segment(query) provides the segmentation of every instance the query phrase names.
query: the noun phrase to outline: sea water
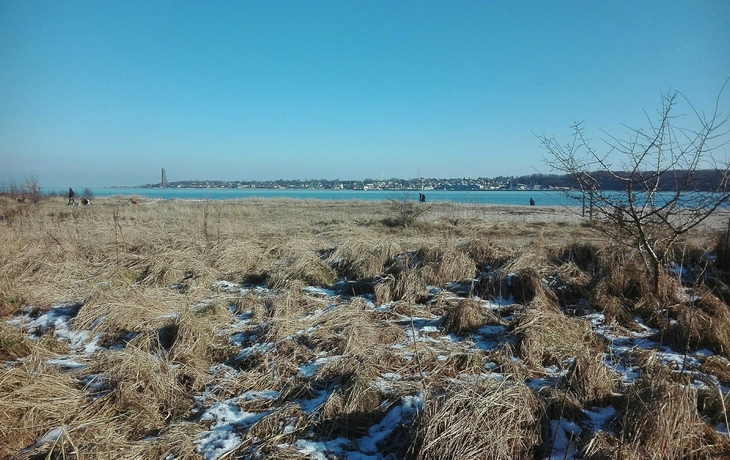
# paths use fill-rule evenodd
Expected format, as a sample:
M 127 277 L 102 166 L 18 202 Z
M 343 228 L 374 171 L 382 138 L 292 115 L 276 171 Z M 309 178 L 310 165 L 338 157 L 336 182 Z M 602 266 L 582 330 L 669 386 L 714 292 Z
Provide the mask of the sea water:
M 426 202 L 449 202 L 503 205 L 529 205 L 531 197 L 537 206 L 559 206 L 580 204 L 560 191 L 543 191 L 539 190 L 519 191 L 426 191 L 410 190 L 406 191 L 390 190 L 321 190 L 299 189 L 286 190 L 278 189 L 241 189 L 187 188 L 131 188 L 96 188 L 90 189 L 95 197 L 128 196 L 137 196 L 158 199 L 222 200 L 264 198 L 272 199 L 281 198 L 329 200 L 418 200 L 420 192 L 426 194 Z M 65 196 L 65 190 L 47 190 Z M 82 190 L 77 190 L 77 195 L 81 195 Z

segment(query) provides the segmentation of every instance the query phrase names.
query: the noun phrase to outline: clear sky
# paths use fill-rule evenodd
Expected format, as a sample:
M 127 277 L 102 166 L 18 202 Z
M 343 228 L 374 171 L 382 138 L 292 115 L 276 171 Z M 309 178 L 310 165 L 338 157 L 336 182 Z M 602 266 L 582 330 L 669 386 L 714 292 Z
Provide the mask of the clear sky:
M 535 132 L 567 139 L 571 122 L 582 119 L 590 130 L 600 128 L 613 133 L 625 131 L 621 123 L 640 128 L 645 122 L 644 110 L 651 112 L 660 106 L 662 91 L 679 90 L 699 109 L 710 109 L 730 71 L 730 0 L 656 1 L 289 1 L 30 1 L 0 0 L 0 181 L 20 181 L 31 175 L 46 187 L 93 187 L 158 183 L 163 166 L 170 181 L 198 179 L 245 180 L 389 177 L 470 177 L 548 173 Z

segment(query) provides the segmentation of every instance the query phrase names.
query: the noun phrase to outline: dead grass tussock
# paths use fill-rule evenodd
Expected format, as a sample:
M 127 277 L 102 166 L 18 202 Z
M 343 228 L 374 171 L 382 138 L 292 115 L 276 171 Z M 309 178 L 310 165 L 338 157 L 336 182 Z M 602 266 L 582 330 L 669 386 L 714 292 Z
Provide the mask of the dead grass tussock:
M 487 380 L 478 385 L 460 385 L 449 388 L 442 392 L 429 392 L 422 411 L 417 415 L 412 432 L 412 442 L 407 458 L 414 460 L 453 458 L 494 459 L 533 458 L 542 444 L 541 416 L 543 409 L 537 396 L 523 383 Z
M 487 325 L 497 325 L 502 324 L 502 320 L 485 308 L 481 302 L 476 299 L 460 299 L 457 304 L 446 311 L 441 327 L 445 333 L 454 333 L 458 334 L 475 332 L 481 327 Z
M 334 267 L 339 276 L 349 279 L 365 279 L 374 277 L 382 273 L 386 262 L 394 258 L 403 251 L 402 243 L 396 239 L 387 239 L 377 238 L 371 234 L 359 235 L 355 238 L 349 238 L 342 242 L 331 254 L 326 260 Z
M 23 332 L 11 327 L 3 321 L 0 324 L 0 361 L 12 361 L 30 355 L 36 347 L 35 343 L 31 342 Z
M 594 337 L 590 327 L 586 321 L 568 317 L 561 313 L 548 309 L 541 309 L 531 308 L 516 320 L 512 332 L 517 338 L 519 342 L 519 356 L 530 366 L 544 367 L 554 365 L 564 369 L 567 365 L 566 360 L 570 358 L 591 356 L 604 349 L 604 344 Z
M 380 409 L 384 396 L 373 382 L 383 369 L 374 357 L 368 356 L 362 357 L 342 356 L 329 360 L 317 369 L 313 378 L 317 385 L 329 391 L 328 399 L 309 417 L 315 426 L 315 431 L 320 435 L 330 439 L 341 435 L 348 436 L 361 436 L 367 433 L 367 429 L 372 425 L 379 422 L 385 413 Z
M 61 373 L 51 366 L 40 363 L 31 366 L 23 365 L 5 369 L 0 380 L 0 454 L 4 456 L 13 454 L 32 445 L 37 438 L 55 429 L 64 427 L 65 434 L 58 447 L 74 451 L 77 447 L 92 442 L 97 432 L 96 425 L 108 422 L 112 415 L 108 411 L 92 409 L 89 405 L 86 393 L 79 388 L 72 375 Z
M 376 303 L 381 304 L 401 300 L 410 303 L 422 303 L 428 298 L 427 285 L 421 270 L 409 269 L 393 275 L 391 274 L 380 279 L 375 286 L 375 291 Z
M 304 234 L 291 237 L 280 234 L 272 237 L 266 243 L 266 259 L 271 263 L 264 269 L 268 275 L 268 286 L 274 288 L 283 288 L 291 281 L 295 281 L 309 285 L 326 286 L 336 281 L 337 277 L 335 272 L 325 261 L 321 254 L 321 246 L 322 242 L 305 233 Z
M 424 279 L 427 284 L 442 286 L 448 283 L 467 280 L 471 280 L 477 275 L 477 267 L 475 261 L 470 258 L 467 254 L 450 244 L 444 244 L 439 246 L 423 248 L 420 252 L 421 262 L 422 268 L 424 272 Z
M 469 238 L 465 241 L 457 243 L 457 247 L 475 263 L 478 268 L 485 269 L 498 269 L 507 263 L 513 256 L 515 248 L 509 245 L 502 244 L 498 244 L 486 238 L 482 238 L 478 237 Z
M 699 298 L 693 305 L 681 304 L 677 305 L 672 309 L 676 312 L 677 320 L 665 330 L 660 333 L 663 341 L 674 349 L 681 352 L 706 348 L 726 358 L 730 356 L 730 310 L 724 302 L 715 296 L 707 288 L 701 288 L 698 294 Z
M 208 370 L 212 364 L 227 362 L 236 355 L 237 349 L 229 344 L 228 337 L 220 334 L 221 329 L 232 322 L 233 318 L 229 311 L 218 303 L 196 311 L 188 309 L 180 314 L 172 327 L 174 334 L 172 338 L 173 343 L 169 348 L 169 360 L 181 365 L 185 372 L 186 385 L 196 389 L 200 388 L 209 381 Z
M 158 328 L 181 310 L 181 299 L 179 294 L 167 288 L 148 287 L 144 288 L 128 285 L 118 286 L 102 284 L 95 287 L 85 301 L 74 321 L 73 328 L 77 330 L 90 330 L 96 334 L 102 333 L 114 335 L 120 331 L 144 331 Z
M 312 313 L 327 307 L 327 303 L 324 299 L 302 294 L 303 284 L 299 281 L 295 281 L 282 294 L 272 297 L 267 304 L 266 317 L 261 320 L 262 327 L 266 330 L 264 341 L 275 343 L 293 335 L 298 331 L 305 329 L 313 324 L 314 320 Z M 259 318 L 255 314 L 253 319 Z
M 664 381 L 647 380 L 637 382 L 630 387 L 626 397 L 626 412 L 623 417 L 622 426 L 623 437 L 632 450 L 647 458 L 682 459 L 692 458 L 697 459 L 713 458 L 730 455 L 730 442 L 716 433 L 698 415 L 695 391 L 687 387 Z
M 602 406 L 607 403 L 619 388 L 620 382 L 619 376 L 611 369 L 605 365 L 602 353 L 588 355 L 579 355 L 574 358 L 563 381 L 562 385 L 569 394 L 576 398 L 583 407 Z
M 374 349 L 393 344 L 402 342 L 406 337 L 402 329 L 388 322 L 382 321 L 377 313 L 369 310 L 362 299 L 353 299 L 347 304 L 328 310 L 316 320 L 317 330 L 311 334 L 312 348 L 315 353 L 326 351 L 340 355 L 344 354 L 363 357 L 373 353 Z
M 123 350 L 104 352 L 96 359 L 89 371 L 90 374 L 103 374 L 108 384 L 109 391 L 95 402 L 95 406 L 112 411 L 119 416 L 120 423 L 125 424 L 129 439 L 134 440 L 161 429 L 173 422 L 180 421 L 194 405 L 193 398 L 185 387 L 184 370 L 167 359 L 133 347 L 129 346 Z
M 307 415 L 297 403 L 286 403 L 271 412 L 253 425 L 247 430 L 242 443 L 236 450 L 236 454 L 245 454 L 249 458 L 277 458 L 278 446 L 293 443 L 302 432 L 308 428 L 308 422 Z
M 269 258 L 267 251 L 261 245 L 254 241 L 245 241 L 233 240 L 227 242 L 226 246 L 220 253 L 217 263 L 219 269 L 225 279 L 239 282 L 254 277 L 263 277 L 264 273 L 264 267 L 269 267 L 272 262 Z
M 505 342 L 500 346 L 498 350 L 487 353 L 485 358 L 485 362 L 491 362 L 497 365 L 496 371 L 504 375 L 505 379 L 514 381 L 523 382 L 528 378 L 538 377 L 541 373 L 534 371 L 517 356 L 517 350 L 509 343 Z
M 730 384 L 730 362 L 725 358 L 715 356 L 710 356 L 701 363 L 701 371 L 708 374 L 713 375 L 718 378 L 719 382 L 725 385 Z

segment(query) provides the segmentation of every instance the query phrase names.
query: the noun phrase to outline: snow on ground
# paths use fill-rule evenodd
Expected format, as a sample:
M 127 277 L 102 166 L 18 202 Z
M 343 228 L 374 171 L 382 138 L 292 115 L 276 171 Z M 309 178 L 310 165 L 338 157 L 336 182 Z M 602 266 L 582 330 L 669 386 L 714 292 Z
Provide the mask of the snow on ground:
M 246 392 L 224 400 L 217 400 L 213 395 L 213 388 L 196 395 L 197 406 L 193 411 L 194 420 L 207 427 L 197 438 L 197 450 L 207 460 L 217 460 L 238 447 L 242 441 L 241 433 L 273 411 L 270 410 L 250 411 L 242 409 L 246 402 L 274 400 L 280 395 L 275 391 Z M 638 321 L 641 331 L 630 332 L 605 325 L 605 318 L 600 312 L 583 317 L 592 325 L 594 331 L 610 343 L 610 352 L 605 355 L 604 362 L 619 375 L 623 384 L 632 384 L 639 376 L 638 367 L 631 362 L 630 354 L 637 349 L 654 351 L 661 363 L 676 372 L 684 372 L 691 376 L 693 385 L 700 388 L 713 378 L 699 374 L 700 360 L 712 354 L 707 350 L 684 354 L 658 344 L 649 339 L 657 332 Z M 317 441 L 304 434 L 290 444 L 281 444 L 280 448 L 292 448 L 312 459 L 343 458 L 354 460 L 385 460 L 389 458 L 380 452 L 378 445 L 401 426 L 410 424 L 424 402 L 424 392 L 418 391 L 390 402 L 382 419 L 367 429 L 367 434 L 355 439 L 340 437 L 326 441 Z M 83 305 L 75 303 L 57 305 L 35 318 L 31 308 L 7 323 L 27 332 L 32 339 L 39 339 L 46 334 L 51 334 L 58 340 L 68 344 L 69 353 L 48 359 L 46 363 L 70 370 L 83 368 L 90 357 L 100 350 L 99 342 L 101 335 L 92 336 L 91 331 L 74 329 L 73 322 Z M 465 352 L 492 351 L 513 340 L 505 326 L 484 326 L 468 337 L 441 334 L 439 327 L 442 318 L 402 317 L 391 320 L 395 324 L 401 326 L 408 337 L 406 341 L 392 348 L 406 352 L 407 345 L 414 342 L 455 347 Z M 251 343 L 255 337 L 247 335 L 245 329 L 251 319 L 251 312 L 236 314 L 236 320 L 225 333 L 229 335 L 231 344 L 240 348 L 234 363 L 255 354 L 263 354 L 275 348 L 275 343 Z M 584 429 L 575 423 L 562 419 L 550 421 L 553 451 L 547 458 L 573 459 L 576 452 L 571 440 Z M 596 430 L 607 430 L 609 421 L 616 415 L 616 408 L 609 406 L 585 410 L 586 420 L 585 425 Z M 242 295 L 250 293 L 265 294 L 269 291 L 262 286 L 252 287 L 220 280 L 215 285 L 219 293 Z M 349 298 L 337 294 L 336 290 L 306 287 L 303 294 L 331 301 L 330 309 L 345 305 Z M 299 399 L 297 403 L 305 414 L 312 414 L 326 402 L 331 390 L 313 391 L 310 398 Z M 297 377 L 310 378 L 322 366 L 338 356 L 325 355 L 317 357 L 299 367 Z M 565 372 L 553 367 L 544 370 L 544 377 L 530 380 L 527 384 L 536 389 L 546 386 L 554 386 L 557 378 Z M 103 373 L 86 376 L 82 383 L 92 396 L 104 390 L 106 385 Z M 374 386 L 385 392 L 405 376 L 387 371 L 375 380 Z M 495 363 L 486 361 L 480 375 L 459 377 L 464 380 L 476 378 L 502 378 Z M 236 378 L 242 372 L 221 363 L 209 370 L 214 375 Z M 482 301 L 484 308 L 496 311 L 510 303 L 508 298 L 495 301 Z M 372 297 L 366 297 L 368 308 L 382 312 L 387 306 L 373 304 Z M 316 327 L 297 332 L 300 337 L 314 333 Z M 429 286 L 429 293 L 434 296 L 444 290 Z M 717 431 L 727 431 L 723 424 Z M 720 387 L 724 393 L 730 390 L 725 387 Z M 46 436 L 55 436 L 55 430 Z

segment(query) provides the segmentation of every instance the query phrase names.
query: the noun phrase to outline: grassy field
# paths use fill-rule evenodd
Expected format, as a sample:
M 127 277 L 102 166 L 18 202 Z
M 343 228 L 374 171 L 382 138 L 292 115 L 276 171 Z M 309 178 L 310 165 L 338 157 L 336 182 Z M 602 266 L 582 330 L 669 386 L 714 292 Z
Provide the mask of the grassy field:
M 207 458 L 349 459 L 716 458 L 730 458 L 727 411 L 730 376 L 730 276 L 725 213 L 678 244 L 662 279 L 662 294 L 655 295 L 641 254 L 628 243 L 605 240 L 600 219 L 590 223 L 571 209 L 438 203 L 291 200 L 165 201 L 117 197 L 95 200 L 92 206 L 67 206 L 61 197 L 23 202 L 0 196 L 0 458 Z

